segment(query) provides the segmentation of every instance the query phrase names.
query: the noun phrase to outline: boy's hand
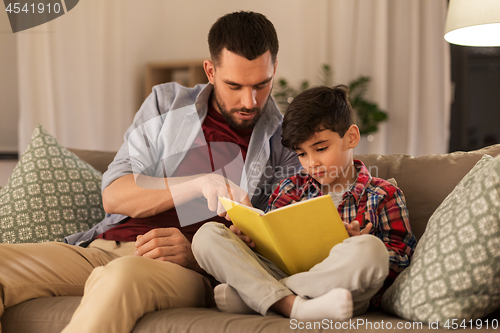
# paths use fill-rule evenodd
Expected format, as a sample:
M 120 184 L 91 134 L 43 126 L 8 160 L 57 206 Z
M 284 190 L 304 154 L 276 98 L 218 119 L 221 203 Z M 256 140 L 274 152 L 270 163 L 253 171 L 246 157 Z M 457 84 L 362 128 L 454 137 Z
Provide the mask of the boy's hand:
M 356 221 L 351 222 L 350 224 L 344 221 L 344 225 L 350 237 L 355 236 L 357 236 L 369 233 L 372 227 L 372 223 L 370 222 L 366 224 L 365 228 L 361 231 L 360 232 L 360 227 L 359 222 L 355 220 Z
M 238 237 L 248 246 L 251 248 L 253 248 L 255 247 L 255 243 L 239 229 L 233 225 L 231 225 L 229 229 Z

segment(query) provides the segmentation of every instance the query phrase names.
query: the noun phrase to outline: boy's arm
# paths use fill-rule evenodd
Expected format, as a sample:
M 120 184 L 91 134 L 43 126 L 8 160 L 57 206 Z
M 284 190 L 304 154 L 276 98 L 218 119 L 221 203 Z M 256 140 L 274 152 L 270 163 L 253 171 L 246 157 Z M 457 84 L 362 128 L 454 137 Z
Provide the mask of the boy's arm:
M 412 233 L 408 217 L 408 212 L 404 196 L 401 190 L 396 187 L 392 187 L 389 193 L 379 206 L 379 212 L 375 230 L 373 230 L 374 235 L 378 237 L 383 241 L 389 252 L 389 274 L 385 281 L 383 286 L 371 300 L 372 305 L 376 306 L 380 306 L 383 293 L 394 281 L 399 274 L 410 264 L 410 260 L 417 243 L 416 239 Z
M 384 243 L 389 252 L 390 260 L 389 266 L 390 270 L 388 280 L 394 280 L 400 272 L 408 266 L 417 242 L 411 230 L 408 216 L 408 212 L 404 196 L 402 192 L 399 188 L 395 188 L 394 192 L 387 196 L 381 204 L 379 208 L 378 220 L 378 228 L 374 232 Z

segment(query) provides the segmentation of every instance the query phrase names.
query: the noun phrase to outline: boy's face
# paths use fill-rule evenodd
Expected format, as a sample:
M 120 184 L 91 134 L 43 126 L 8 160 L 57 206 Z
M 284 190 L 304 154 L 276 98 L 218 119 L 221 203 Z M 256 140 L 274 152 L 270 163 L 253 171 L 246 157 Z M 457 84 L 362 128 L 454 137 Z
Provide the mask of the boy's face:
M 296 150 L 301 164 L 307 172 L 312 177 L 321 184 L 323 193 L 327 193 L 333 191 L 345 190 L 348 183 L 352 183 L 356 179 L 357 175 L 353 165 L 353 156 L 352 149 L 356 146 L 359 141 L 359 130 L 356 125 L 352 125 L 342 139 L 338 133 L 327 129 L 317 132 L 309 139 L 305 142 L 298 146 Z
M 207 60 L 204 64 L 208 79 L 214 85 L 214 93 L 212 97 L 212 101 L 215 108 L 218 112 L 222 114 L 230 126 L 239 129 L 243 129 L 252 128 L 261 115 L 271 93 L 276 66 L 272 61 L 270 50 L 253 60 L 249 60 L 226 49 L 222 49 L 219 62 L 215 68 L 213 63 Z

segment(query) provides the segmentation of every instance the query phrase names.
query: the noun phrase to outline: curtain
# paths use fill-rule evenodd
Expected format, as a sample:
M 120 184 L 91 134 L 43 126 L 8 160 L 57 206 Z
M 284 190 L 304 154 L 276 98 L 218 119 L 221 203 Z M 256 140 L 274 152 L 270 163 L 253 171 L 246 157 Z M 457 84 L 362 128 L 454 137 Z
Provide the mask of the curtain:
M 146 62 L 206 58 L 208 54 L 206 38 L 210 26 L 219 17 L 231 11 L 250 10 L 261 12 L 275 24 L 280 40 L 277 78 L 283 77 L 295 84 L 302 79 L 316 80 L 321 64 L 332 66 L 335 83 L 346 83 L 362 75 L 369 76 L 371 80 L 368 96 L 389 114 L 389 121 L 383 124 L 371 143 L 364 138 L 354 153 L 402 153 L 416 155 L 446 152 L 448 147 L 450 92 L 449 49 L 443 38 L 447 1 L 443 0 L 244 0 L 238 1 L 216 0 L 210 1 L 186 0 L 181 2 L 162 0 L 84 0 L 63 16 L 38 27 L 18 33 L 18 84 L 20 103 L 19 128 L 19 151 L 24 152 L 36 123 L 41 124 L 65 146 L 84 149 L 117 150 L 122 142 L 124 133 L 144 98 L 143 91 L 144 70 Z
M 343 1 L 331 3 L 330 11 L 336 14 L 338 21 L 332 27 L 331 59 L 340 78 L 353 78 L 363 74 L 372 77 L 370 96 L 388 112 L 390 118 L 372 142 L 361 141 L 366 152 L 389 153 L 403 153 L 417 156 L 426 154 L 447 152 L 449 136 L 450 100 L 451 83 L 449 45 L 444 41 L 443 35 L 447 5 L 447 1 L 425 0 L 400 1 L 396 0 L 358 0 L 349 2 Z M 347 40 L 341 32 L 340 26 L 352 24 L 352 40 Z M 354 57 L 348 59 L 348 55 L 341 51 L 345 46 Z M 340 15 L 344 11 L 351 15 Z
M 118 0 L 80 1 L 77 7 L 63 16 L 44 25 L 18 34 L 18 64 L 20 107 L 19 132 L 19 148 L 22 153 L 30 141 L 31 133 L 37 124 L 41 124 L 65 146 L 75 148 L 109 150 L 116 149 L 122 141 L 122 137 L 106 135 L 110 132 L 121 131 L 131 120 L 134 113 L 130 110 L 131 96 L 127 93 L 131 87 L 130 71 L 124 71 L 123 55 L 124 43 L 122 12 Z
M 296 21 L 294 47 L 281 53 L 291 52 L 302 58 L 302 64 L 294 62 L 281 63 L 280 74 L 295 72 L 294 80 L 307 79 L 311 82 L 317 82 L 319 69 L 323 63 L 331 65 L 334 84 L 345 84 L 363 75 L 372 79 L 366 96 L 389 114 L 389 120 L 381 125 L 370 143 L 364 136 L 354 153 L 369 153 L 389 154 L 394 153 L 417 155 L 448 152 L 450 107 L 451 103 L 451 83 L 449 45 L 443 39 L 447 4 L 447 0 L 325 0 L 315 2 L 315 7 L 302 2 L 301 15 L 304 21 Z

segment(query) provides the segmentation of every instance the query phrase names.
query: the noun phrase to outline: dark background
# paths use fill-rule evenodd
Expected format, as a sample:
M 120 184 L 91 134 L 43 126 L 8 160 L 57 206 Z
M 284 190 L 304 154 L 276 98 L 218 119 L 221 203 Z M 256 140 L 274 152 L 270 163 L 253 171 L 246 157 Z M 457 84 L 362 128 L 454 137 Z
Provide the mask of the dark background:
M 450 44 L 451 58 L 451 72 L 453 87 L 453 102 L 451 108 L 449 151 L 469 151 L 500 142 L 500 47 L 469 47 Z

